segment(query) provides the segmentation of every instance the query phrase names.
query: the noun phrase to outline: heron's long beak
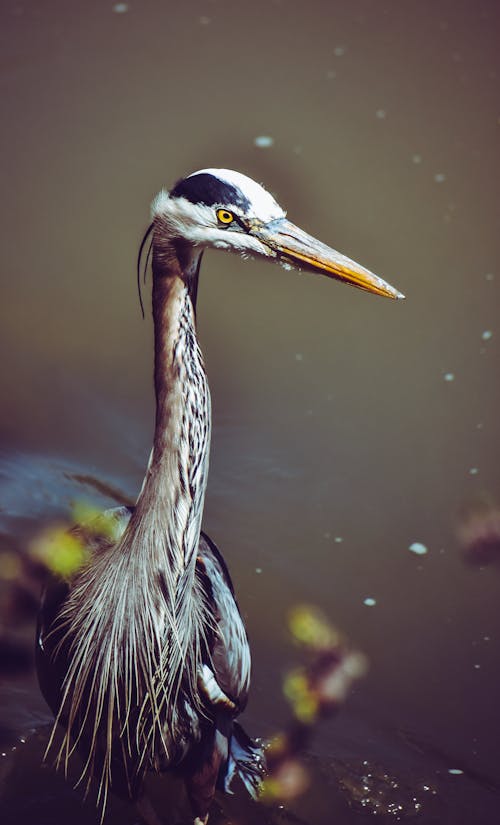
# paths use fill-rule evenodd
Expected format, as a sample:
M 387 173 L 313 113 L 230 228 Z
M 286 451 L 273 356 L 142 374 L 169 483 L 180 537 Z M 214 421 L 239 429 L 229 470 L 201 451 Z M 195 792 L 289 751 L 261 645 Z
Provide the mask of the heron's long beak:
M 287 263 L 295 268 L 323 274 L 347 283 L 369 292 L 394 299 L 401 299 L 405 297 L 402 293 L 371 272 L 352 260 L 317 240 L 284 218 L 275 220 L 252 231 L 264 245 L 270 248 L 283 263 Z

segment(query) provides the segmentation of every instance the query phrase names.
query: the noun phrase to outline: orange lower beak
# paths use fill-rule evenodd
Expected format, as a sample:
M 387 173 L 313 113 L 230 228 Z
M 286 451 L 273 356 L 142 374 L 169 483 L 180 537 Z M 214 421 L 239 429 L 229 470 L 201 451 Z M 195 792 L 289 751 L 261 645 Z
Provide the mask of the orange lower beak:
M 278 219 L 258 228 L 254 233 L 284 264 L 288 264 L 294 268 L 319 273 L 344 282 L 371 293 L 395 299 L 404 299 L 404 295 L 379 277 L 352 260 L 314 238 L 286 219 Z

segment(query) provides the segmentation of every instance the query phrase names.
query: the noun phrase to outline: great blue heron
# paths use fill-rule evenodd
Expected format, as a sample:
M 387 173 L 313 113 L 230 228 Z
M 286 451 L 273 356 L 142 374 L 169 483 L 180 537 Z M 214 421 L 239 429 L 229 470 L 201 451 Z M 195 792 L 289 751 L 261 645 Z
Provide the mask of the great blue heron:
M 141 797 L 145 772 L 178 769 L 185 778 L 195 824 L 206 823 L 216 786 L 227 790 L 236 772 L 253 793 L 262 774 L 262 752 L 233 720 L 245 707 L 250 679 L 250 651 L 226 566 L 214 543 L 200 531 L 207 477 L 211 421 L 209 388 L 196 333 L 195 308 L 202 251 L 211 247 L 281 263 L 285 267 L 321 273 L 383 296 L 401 299 L 401 294 L 374 274 L 305 233 L 285 218 L 285 212 L 262 186 L 237 171 L 205 168 L 179 181 L 170 192 L 162 191 L 153 202 L 150 234 L 152 254 L 156 413 L 153 451 L 135 508 L 114 511 L 115 536 L 95 542 L 89 560 L 69 583 L 59 582 L 48 589 L 41 609 L 37 640 L 37 663 L 41 688 L 64 732 L 59 758 L 66 763 L 76 749 L 83 758 L 83 779 L 96 778 L 103 808 L 109 788 L 141 803 L 143 815 L 152 822 L 155 817 Z

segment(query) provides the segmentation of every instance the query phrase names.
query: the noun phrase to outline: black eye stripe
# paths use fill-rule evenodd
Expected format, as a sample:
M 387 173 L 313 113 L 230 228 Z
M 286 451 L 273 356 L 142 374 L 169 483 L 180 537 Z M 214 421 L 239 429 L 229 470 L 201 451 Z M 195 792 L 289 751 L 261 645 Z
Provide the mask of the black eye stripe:
M 246 232 L 249 233 L 250 229 L 248 225 L 243 221 L 243 219 L 238 216 L 233 214 L 234 221 Z

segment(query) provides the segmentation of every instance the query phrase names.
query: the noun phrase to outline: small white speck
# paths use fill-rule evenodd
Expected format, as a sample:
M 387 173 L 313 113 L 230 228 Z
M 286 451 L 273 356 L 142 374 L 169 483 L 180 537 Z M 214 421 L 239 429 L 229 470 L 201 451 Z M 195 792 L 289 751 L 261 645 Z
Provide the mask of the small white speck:
M 434 181 L 437 183 L 443 183 L 446 179 L 446 175 L 443 173 L 436 173 L 434 176 Z
M 274 139 L 270 136 L 264 135 L 260 135 L 254 138 L 254 145 L 260 148 L 267 148 L 272 147 L 274 143 Z
M 200 16 L 199 21 L 200 24 L 205 26 L 210 24 L 211 20 L 209 17 L 205 16 Z
M 376 114 L 377 119 L 385 119 L 387 115 L 387 113 L 385 109 L 379 108 L 381 109 L 376 110 L 375 116 Z
M 473 467 L 469 469 L 469 474 L 472 475 L 477 475 L 479 471 L 477 467 Z
M 296 353 L 295 356 L 295 360 L 299 362 L 302 362 L 304 359 L 304 357 L 302 353 Z
M 482 667 L 481 666 L 480 664 L 474 664 L 474 669 L 478 670 Z
M 19 741 L 23 744 L 27 743 L 26 742 L 26 739 L 24 737 L 20 737 Z
M 129 11 L 129 7 L 127 3 L 117 3 L 113 5 L 112 9 L 114 13 L 119 14 L 123 14 Z
M 478 422 L 476 425 L 476 429 L 478 430 L 482 430 L 484 426 L 483 422 Z
M 444 381 L 448 382 L 452 382 L 455 380 L 455 376 L 454 373 L 450 372 L 446 372 L 443 377 Z
M 368 597 L 364 599 L 363 604 L 366 606 L 372 607 L 376 605 L 376 599 L 375 599 L 371 597 Z
M 483 637 L 483 641 L 488 642 L 491 640 L 491 637 L 486 635 L 486 636 Z
M 485 280 L 490 281 L 490 282 L 494 280 L 495 278 L 495 277 L 494 273 L 489 272 L 485 274 Z
M 418 542 L 414 542 L 409 545 L 408 549 L 417 555 L 423 555 L 427 554 L 428 548 L 422 543 Z
M 487 341 L 492 339 L 493 333 L 491 330 L 484 330 L 481 336 L 482 340 Z
M 346 53 L 347 49 L 344 45 L 339 45 L 334 48 L 333 52 L 336 57 L 340 57 L 342 56 Z
M 262 568 L 258 567 L 254 569 L 257 574 L 261 574 L 263 572 Z
M 336 544 L 337 543 L 341 543 L 343 542 L 343 538 L 340 536 L 336 536 L 334 540 Z
M 417 165 L 421 163 L 422 161 L 422 157 L 420 154 L 416 153 L 412 155 L 412 162 Z
M 449 774 L 454 775 L 461 775 L 464 773 L 463 770 L 456 768 L 450 768 L 448 771 Z

